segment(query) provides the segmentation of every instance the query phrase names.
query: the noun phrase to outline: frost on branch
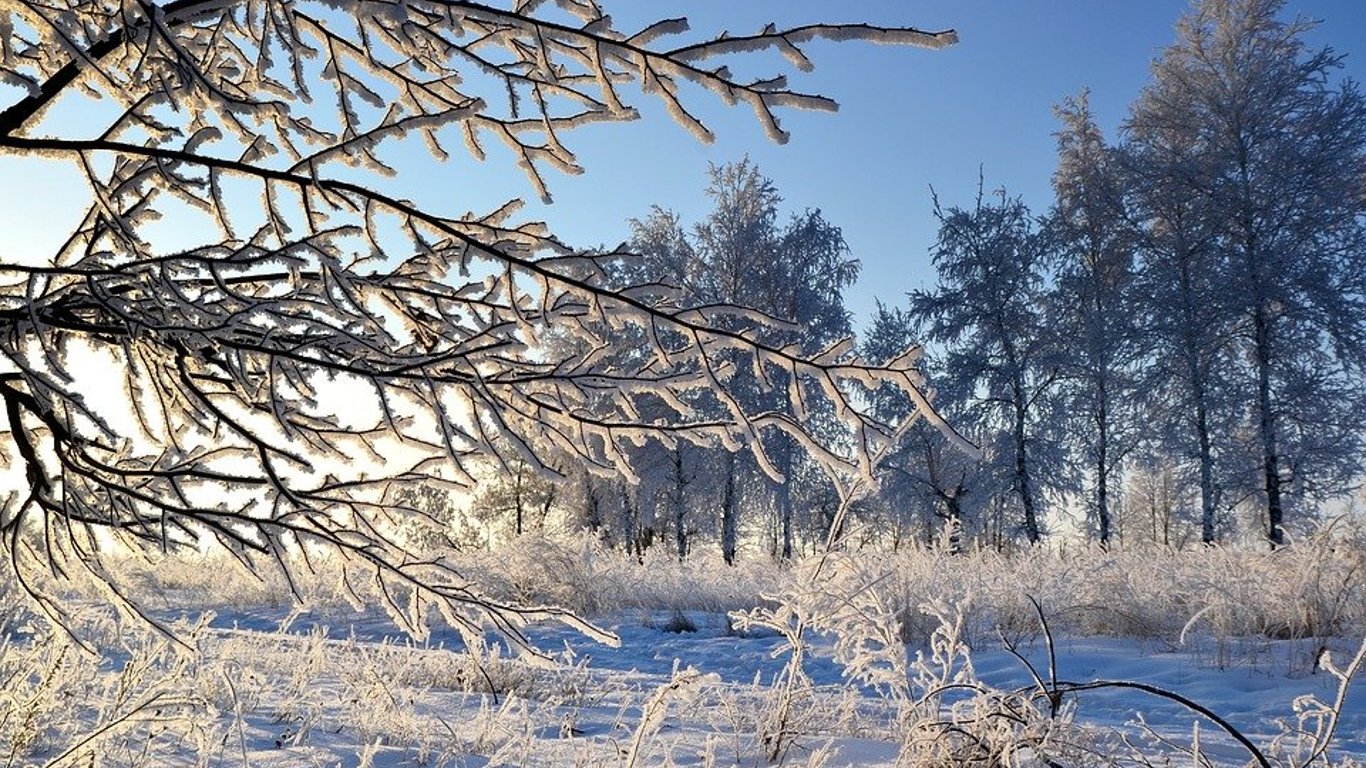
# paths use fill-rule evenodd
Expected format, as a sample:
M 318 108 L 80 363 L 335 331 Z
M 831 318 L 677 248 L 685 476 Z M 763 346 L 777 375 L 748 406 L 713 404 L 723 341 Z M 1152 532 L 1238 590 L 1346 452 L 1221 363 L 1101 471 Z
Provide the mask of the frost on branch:
M 340 557 L 348 589 L 375 591 L 397 619 L 420 631 L 433 602 L 471 631 L 490 618 L 512 634 L 520 621 L 548 614 L 491 603 L 442 561 L 416 558 L 396 539 L 391 482 L 421 480 L 470 485 L 472 460 L 520 460 L 549 472 L 548 454 L 569 455 L 598 473 L 618 473 L 625 446 L 651 441 L 733 446 L 762 453 L 761 433 L 790 434 L 833 474 L 868 477 L 892 429 L 861 410 L 855 386 L 900 388 L 924 408 L 913 358 L 880 369 L 866 365 L 840 347 L 821 352 L 765 343 L 767 320 L 729 307 L 680 307 L 658 292 L 623 290 L 611 281 L 620 253 L 576 253 L 538 224 L 515 222 L 516 200 L 483 215 L 459 216 L 419 206 L 402 194 L 396 150 L 413 144 L 443 162 L 460 143 L 479 161 L 501 144 L 542 197 L 550 198 L 544 170 L 579 171 L 565 134 L 587 123 L 637 119 L 632 97 L 655 97 L 703 140 L 710 135 L 680 87 L 686 81 L 753 110 L 778 140 L 777 107 L 833 108 L 833 101 L 789 89 L 783 73 L 749 82 L 734 79 L 722 60 L 737 53 L 777 49 L 800 70 L 810 66 L 801 46 L 819 38 L 941 47 L 954 35 L 862 25 L 815 25 L 689 42 L 684 19 L 668 19 L 633 32 L 619 30 L 595 3 L 570 0 L 513 3 L 176 0 L 165 4 L 19 1 L 1 6 L 0 79 L 14 86 L 0 112 L 0 147 L 6 157 L 41 156 L 68 164 L 86 177 L 90 192 L 83 218 L 55 252 L 37 262 L 0 255 L 0 384 L 9 430 L 7 457 L 24 478 L 0 516 L 12 562 L 21 574 L 45 561 L 62 573 L 99 568 L 95 529 L 128 543 L 169 547 L 217 544 L 237 553 L 248 568 L 312 569 L 311 557 Z M 848 437 L 834 445 L 789 415 L 748 408 L 729 392 L 737 377 L 767 370 L 836 403 Z M 84 123 L 46 118 L 57 104 L 90 116 Z M 638 341 L 643 354 L 620 354 L 623 337 Z

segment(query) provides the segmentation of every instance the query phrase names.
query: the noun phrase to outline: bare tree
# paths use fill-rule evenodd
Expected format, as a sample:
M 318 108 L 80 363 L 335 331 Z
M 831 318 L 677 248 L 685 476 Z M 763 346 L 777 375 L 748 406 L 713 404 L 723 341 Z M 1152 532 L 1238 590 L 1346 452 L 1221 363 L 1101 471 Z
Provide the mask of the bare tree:
M 669 285 L 685 306 L 742 305 L 764 313 L 758 325 L 749 317 L 730 317 L 726 326 L 776 347 L 823 348 L 853 333 L 841 294 L 857 278 L 858 261 L 851 259 L 841 231 L 814 209 L 793 215 L 784 226 L 778 211 L 782 199 L 774 183 L 747 159 L 711 168 L 707 194 L 714 208 L 688 232 L 677 214 L 656 207 L 645 220 L 632 220 L 632 249 L 642 254 L 637 263 L 641 279 Z M 778 471 L 756 472 L 751 462 L 736 462 L 730 451 L 719 456 L 720 474 L 746 480 L 723 488 L 720 503 L 722 558 L 733 563 L 738 545 L 741 492 L 770 496 L 774 520 L 772 555 L 790 560 L 796 543 L 798 506 L 792 494 L 805 469 L 797 443 L 779 432 L 765 435 L 763 450 Z M 800 419 L 809 436 L 825 430 L 821 442 L 837 442 L 829 419 L 821 420 L 829 401 L 820 397 L 808 402 L 793 398 L 786 372 L 752 370 L 746 365 L 729 390 L 748 409 L 759 409 Z
M 396 617 L 420 630 L 426 606 L 436 602 L 455 625 L 474 629 L 489 621 L 515 635 L 519 620 L 558 613 L 494 604 L 440 561 L 412 559 L 390 531 L 385 493 L 391 481 L 434 477 L 469 484 L 468 461 L 487 456 L 546 470 L 536 446 L 548 446 L 599 473 L 619 471 L 623 446 L 647 438 L 751 449 L 771 473 L 761 436 L 786 433 L 832 473 L 870 474 L 873 454 L 889 430 L 846 399 L 845 381 L 887 382 L 904 389 L 927 414 L 916 369 L 866 366 L 839 346 L 809 351 L 764 344 L 722 322 L 743 308 L 680 308 L 660 291 L 611 289 L 599 254 L 574 251 L 535 222 L 515 222 L 516 200 L 477 215 L 438 211 L 409 200 L 395 150 L 417 141 L 440 163 L 456 141 L 481 160 L 492 143 L 505 146 L 540 195 L 548 199 L 545 170 L 579 171 L 564 135 L 584 124 L 635 119 L 631 98 L 654 97 L 702 141 L 711 137 L 685 96 L 691 86 L 751 108 L 774 140 L 784 140 L 777 108 L 835 109 L 834 101 L 790 89 L 784 76 L 741 81 L 723 65 L 728 57 L 769 48 L 803 71 L 811 65 L 800 46 L 819 38 L 942 47 L 955 35 L 859 24 L 806 26 L 687 40 L 685 19 L 666 19 L 635 31 L 618 30 L 593 0 L 518 0 L 505 6 L 447 0 L 83 2 L 19 0 L 0 9 L 0 78 L 14 97 L 0 111 L 0 157 L 44 157 L 79 169 L 89 186 L 84 216 L 57 250 L 36 263 L 0 255 L 0 390 L 8 420 L 7 455 L 23 468 L 27 482 L 2 508 L 10 566 L 50 611 L 62 608 L 24 575 L 40 565 L 100 573 L 96 529 L 126 544 L 163 547 L 223 545 L 252 569 L 276 566 L 291 574 L 291 552 L 331 551 L 376 584 Z M 715 363 L 723 355 L 832 398 L 861 450 L 854 453 L 823 443 L 791 416 L 748 408 L 729 391 L 735 369 Z M 609 365 L 615 332 L 628 326 L 648 341 L 649 355 L 634 369 Z M 643 396 L 670 403 L 669 419 L 641 419 L 635 405 Z

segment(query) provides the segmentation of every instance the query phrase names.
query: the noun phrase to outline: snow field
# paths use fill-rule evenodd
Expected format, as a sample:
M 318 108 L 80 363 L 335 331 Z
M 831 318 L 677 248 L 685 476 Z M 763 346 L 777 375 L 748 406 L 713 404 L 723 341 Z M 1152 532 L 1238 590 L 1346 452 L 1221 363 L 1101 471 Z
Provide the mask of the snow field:
M 560 625 L 533 625 L 526 634 L 554 663 L 534 663 L 491 635 L 477 655 L 468 652 L 458 633 L 437 625 L 422 644 L 403 636 L 376 610 L 357 611 L 320 569 L 298 609 L 280 584 L 233 573 L 220 558 L 121 560 L 122 588 L 173 631 L 169 637 L 112 609 L 97 593 L 67 585 L 74 640 L 31 611 L 11 582 L 0 601 L 0 765 L 424 766 L 545 765 L 863 765 L 1049 764 L 1098 765 L 1192 764 L 1195 744 L 1205 765 L 1248 765 L 1251 756 L 1215 724 L 1170 700 L 1127 689 L 1088 690 L 1049 706 L 1049 645 L 1029 597 L 1038 600 L 1053 634 L 1058 681 L 1122 680 L 1149 684 L 1201 703 L 1248 737 L 1273 765 L 1300 765 L 1316 748 L 1311 732 L 1326 713 L 1304 695 L 1332 705 L 1338 680 L 1315 664 L 1324 649 L 1343 666 L 1366 634 L 1366 571 L 1359 529 L 1340 526 L 1336 532 L 1275 553 L 1254 550 L 982 553 L 953 557 L 930 550 L 848 553 L 784 566 L 754 560 L 729 570 L 703 556 L 681 564 L 667 558 L 636 563 L 581 540 L 528 539 L 498 553 L 460 553 L 462 567 L 500 597 L 561 602 L 619 635 L 621 648 L 608 647 Z M 1366 750 L 1366 687 L 1358 682 L 1343 702 L 1328 765 L 1360 765 Z

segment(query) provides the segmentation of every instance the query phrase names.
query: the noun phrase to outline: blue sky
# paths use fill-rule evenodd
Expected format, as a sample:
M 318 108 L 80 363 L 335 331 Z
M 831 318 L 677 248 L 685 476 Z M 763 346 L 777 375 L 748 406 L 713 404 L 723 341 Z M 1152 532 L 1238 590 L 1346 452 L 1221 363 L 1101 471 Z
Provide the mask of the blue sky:
M 793 138 L 785 147 L 769 143 L 748 108 L 730 109 L 699 101 L 718 141 L 704 147 L 650 104 L 641 123 L 595 127 L 569 137 L 588 173 L 577 177 L 550 176 L 555 205 L 532 213 L 547 220 L 569 242 L 582 245 L 614 244 L 627 236 L 626 218 L 645 215 L 652 203 L 680 211 L 689 222 L 705 214 L 706 164 L 729 162 L 748 154 L 777 185 L 791 209 L 818 208 L 843 230 L 864 273 L 846 299 L 859 320 L 872 309 L 874 297 L 898 304 L 906 291 L 933 283 L 929 252 L 936 232 L 929 199 L 932 185 L 945 205 L 970 203 L 982 167 L 988 188 L 1004 186 L 1042 213 L 1050 203 L 1055 150 L 1053 104 L 1087 86 L 1102 126 L 1113 131 L 1148 78 L 1150 60 L 1175 39 L 1174 23 L 1189 6 L 1185 0 L 866 0 L 837 5 L 823 0 L 695 0 L 674 4 L 619 1 L 604 4 L 624 28 L 644 20 L 643 12 L 688 14 L 695 34 L 717 30 L 754 31 L 767 21 L 796 24 L 817 20 L 857 20 L 930 29 L 957 28 L 961 42 L 950 50 L 936 51 L 845 43 L 812 46 L 816 72 L 793 79 L 793 86 L 833 97 L 842 104 L 838 114 L 787 112 L 783 121 Z M 1323 21 L 1309 39 L 1347 55 L 1347 74 L 1366 81 L 1366 4 L 1358 0 L 1301 0 L 1287 3 L 1286 13 Z M 508 191 L 532 198 L 530 187 L 512 178 Z
M 1147 79 L 1149 63 L 1174 37 L 1173 23 L 1188 6 L 1187 0 L 871 0 L 841 3 L 824 0 L 603 0 L 622 29 L 633 29 L 665 16 L 687 14 L 695 36 L 755 31 L 770 20 L 786 26 L 819 21 L 855 21 L 958 31 L 961 43 L 942 52 L 852 43 L 811 45 L 816 72 L 792 78 L 795 89 L 832 96 L 843 105 L 839 114 L 787 112 L 781 116 L 793 139 L 785 147 L 769 143 L 748 107 L 727 108 L 709 94 L 697 93 L 692 103 L 718 136 L 714 145 L 700 145 L 652 99 L 636 98 L 645 118 L 633 124 L 590 126 L 566 136 L 588 172 L 574 178 L 547 171 L 555 205 L 529 205 L 526 216 L 546 220 L 564 241 L 580 246 L 615 245 L 628 236 L 627 218 L 645 216 L 652 203 L 680 211 L 688 222 L 698 220 L 709 208 L 703 194 L 707 166 L 749 156 L 774 180 L 791 210 L 818 208 L 843 231 L 864 272 L 846 299 L 858 320 L 868 316 L 875 298 L 900 304 L 906 291 L 933 283 L 929 252 L 936 233 L 930 199 L 931 186 L 946 205 L 971 203 L 981 167 L 989 189 L 1004 186 L 1041 213 L 1048 207 L 1055 154 L 1053 105 L 1088 86 L 1101 124 L 1112 132 Z M 80 192 L 70 171 L 39 161 L 8 161 L 0 191 L 0 232 L 8 233 L 7 252 L 49 252 L 81 211 L 69 199 Z M 479 168 L 463 158 L 435 167 L 425 155 L 402 167 L 401 192 L 444 213 L 493 210 L 509 197 L 536 198 L 532 187 L 490 143 L 490 160 Z M 1309 40 L 1347 55 L 1346 74 L 1366 81 L 1366 0 L 1290 0 L 1285 12 L 1323 21 Z M 753 74 L 772 74 L 783 62 L 758 57 Z

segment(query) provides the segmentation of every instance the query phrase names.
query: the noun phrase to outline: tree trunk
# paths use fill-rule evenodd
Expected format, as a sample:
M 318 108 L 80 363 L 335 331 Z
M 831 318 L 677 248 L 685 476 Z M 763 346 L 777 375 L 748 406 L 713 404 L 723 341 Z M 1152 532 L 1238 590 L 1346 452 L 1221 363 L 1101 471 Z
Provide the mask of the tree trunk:
M 676 554 L 680 563 L 687 558 L 689 546 L 688 537 L 685 520 L 686 509 L 685 502 L 685 491 L 686 485 L 683 469 L 683 449 L 679 447 L 669 451 L 670 467 L 672 471 L 674 487 L 670 500 L 673 508 L 672 513 Z
M 790 487 L 792 471 L 792 446 L 785 436 L 779 435 L 775 452 L 779 471 L 783 474 L 784 479 L 776 483 L 774 489 L 774 501 L 780 527 L 780 559 L 785 562 L 792 560 L 794 547 L 793 516 L 793 506 Z
M 962 523 L 961 504 L 959 493 L 955 492 L 947 497 L 948 511 L 948 517 L 946 523 L 948 530 L 948 546 L 949 554 L 953 556 L 961 554 L 962 548 Z
M 1089 273 L 1092 279 L 1090 308 L 1092 316 L 1087 322 L 1090 342 L 1089 362 L 1095 388 L 1096 450 L 1096 508 L 1099 543 L 1103 549 L 1108 548 L 1111 536 L 1111 517 L 1109 496 L 1111 440 L 1110 419 L 1110 368 L 1113 356 L 1111 351 L 1115 342 L 1111 328 L 1112 313 L 1116 310 L 1104 301 L 1109 287 L 1103 273 L 1105 261 L 1103 246 L 1099 245 L 1101 237 L 1093 234 Z
M 1194 407 L 1201 496 L 1201 542 L 1211 546 L 1215 541 L 1216 501 L 1214 488 L 1212 447 L 1208 422 L 1208 401 L 1205 368 L 1201 361 L 1201 345 L 1199 335 L 1199 324 L 1191 262 L 1192 254 L 1181 244 L 1182 251 L 1179 276 L 1183 316 L 1183 342 L 1192 403 Z
M 736 556 L 738 532 L 737 518 L 738 504 L 735 475 L 736 467 L 735 455 L 725 450 L 721 469 L 722 473 L 721 536 L 722 558 L 727 565 L 734 565 Z
M 1108 548 L 1111 535 L 1111 524 L 1108 495 L 1109 465 L 1109 442 L 1107 396 L 1105 381 L 1103 375 L 1098 382 L 1098 402 L 1099 412 L 1098 416 L 1097 473 L 1097 510 L 1099 541 L 1102 548 Z
M 1256 233 L 1253 214 L 1245 208 L 1241 213 L 1240 221 L 1243 238 L 1242 246 L 1248 283 L 1247 290 L 1252 294 L 1253 348 L 1257 378 L 1257 398 L 1256 402 L 1259 435 L 1261 446 L 1267 517 L 1267 535 L 1271 546 L 1275 548 L 1284 544 L 1282 498 L 1275 416 L 1271 400 L 1271 366 L 1274 358 L 1271 299 L 1267 297 L 1266 279 L 1264 275 L 1263 251 Z M 1243 189 L 1250 189 L 1249 154 L 1244 145 L 1239 155 Z M 1250 199 L 1252 195 L 1245 193 L 1243 199 Z
M 558 494 L 554 493 L 548 493 L 541 506 L 537 523 L 537 530 L 543 532 L 545 528 L 546 521 L 556 499 Z
M 1205 546 L 1213 545 L 1216 540 L 1216 501 L 1213 476 L 1213 459 L 1207 409 L 1204 399 L 1203 381 L 1196 407 L 1196 427 L 1199 457 L 1199 464 L 1201 499 L 1201 541 Z
M 1282 499 L 1275 417 L 1271 401 L 1271 366 L 1274 358 L 1272 325 L 1274 318 L 1266 271 L 1275 268 L 1266 263 L 1267 253 L 1258 234 L 1257 215 L 1252 208 L 1256 195 L 1252 192 L 1255 173 L 1248 140 L 1239 140 L 1238 163 L 1241 197 L 1237 220 L 1240 232 L 1242 253 L 1248 283 L 1244 288 L 1252 297 L 1253 347 L 1257 377 L 1257 414 L 1262 457 L 1267 516 L 1267 534 L 1271 546 L 1275 548 L 1284 544 Z
M 630 487 L 623 481 L 618 481 L 618 491 L 622 512 L 622 545 L 627 554 L 639 557 L 638 545 L 639 541 L 638 520 L 638 510 Z
M 1040 535 L 1033 491 L 1027 459 L 1026 408 L 1023 401 L 1024 395 L 1022 387 L 1016 393 L 1014 433 L 1015 445 L 1015 484 L 1022 506 L 1024 518 L 1023 524 L 1026 537 L 1031 544 L 1039 544 Z
M 585 472 L 584 477 L 584 503 L 583 512 L 584 520 L 591 532 L 596 536 L 600 536 L 604 522 L 601 505 L 602 501 L 598 493 L 598 488 L 592 476 Z
M 523 534 L 524 526 L 524 507 L 522 495 L 523 487 L 523 467 L 519 462 L 514 478 L 514 496 L 515 534 L 518 538 Z
M 1260 306 L 1254 316 L 1257 372 L 1259 430 L 1263 457 L 1263 468 L 1267 509 L 1268 539 L 1273 548 L 1284 545 L 1282 494 L 1275 420 L 1271 402 L 1270 372 L 1272 355 L 1270 320 Z

